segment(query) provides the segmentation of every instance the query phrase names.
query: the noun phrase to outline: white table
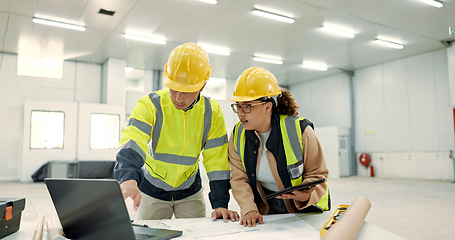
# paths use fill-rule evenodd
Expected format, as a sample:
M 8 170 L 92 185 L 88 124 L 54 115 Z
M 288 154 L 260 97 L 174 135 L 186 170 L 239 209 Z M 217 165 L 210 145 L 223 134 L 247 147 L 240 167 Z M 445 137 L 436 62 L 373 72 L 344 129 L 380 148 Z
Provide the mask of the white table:
M 406 239 L 383 229 L 373 224 L 369 223 L 365 221 L 362 226 L 358 234 L 356 239 L 361 240 L 382 240 L 386 239 L 391 240 L 402 240 Z M 36 226 L 36 222 L 30 221 L 22 221 L 20 227 L 19 231 L 2 239 L 5 240 L 29 240 L 33 238 L 34 231 Z M 300 218 L 308 223 L 316 229 L 320 230 L 322 226 L 326 223 L 327 219 L 331 216 L 331 212 L 325 212 L 321 214 L 306 213 L 304 214 L 295 214 Z M 142 220 L 140 221 L 135 221 L 135 223 L 146 224 L 151 227 L 166 228 L 166 225 L 162 224 L 160 220 Z M 47 235 L 45 229 L 43 232 L 43 240 L 47 240 Z

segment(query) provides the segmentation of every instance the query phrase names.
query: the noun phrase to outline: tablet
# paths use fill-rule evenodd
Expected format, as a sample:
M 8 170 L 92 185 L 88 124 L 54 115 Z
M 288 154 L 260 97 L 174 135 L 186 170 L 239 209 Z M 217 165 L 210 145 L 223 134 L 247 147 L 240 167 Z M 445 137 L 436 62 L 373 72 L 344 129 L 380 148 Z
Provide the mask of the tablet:
M 295 190 L 302 190 L 310 187 L 324 182 L 326 180 L 324 179 L 318 179 L 318 180 L 310 182 L 305 183 L 287 188 L 281 191 L 280 191 L 267 195 L 266 198 L 269 199 L 273 198 L 277 196 L 285 193 L 289 193 Z

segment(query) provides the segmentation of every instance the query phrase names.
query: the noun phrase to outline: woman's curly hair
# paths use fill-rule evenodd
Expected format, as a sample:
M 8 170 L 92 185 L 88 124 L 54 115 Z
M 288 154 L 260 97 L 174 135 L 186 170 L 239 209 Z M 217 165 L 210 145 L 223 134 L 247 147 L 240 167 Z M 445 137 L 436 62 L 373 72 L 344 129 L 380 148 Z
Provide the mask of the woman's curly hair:
M 298 109 L 299 108 L 296 104 L 294 98 L 292 97 L 290 92 L 286 89 L 282 89 L 282 93 L 277 97 L 278 105 L 276 104 L 275 103 L 272 109 L 273 112 L 278 114 L 292 116 L 297 116 L 298 114 L 297 108 Z M 272 98 L 270 98 L 266 101 L 274 102 Z

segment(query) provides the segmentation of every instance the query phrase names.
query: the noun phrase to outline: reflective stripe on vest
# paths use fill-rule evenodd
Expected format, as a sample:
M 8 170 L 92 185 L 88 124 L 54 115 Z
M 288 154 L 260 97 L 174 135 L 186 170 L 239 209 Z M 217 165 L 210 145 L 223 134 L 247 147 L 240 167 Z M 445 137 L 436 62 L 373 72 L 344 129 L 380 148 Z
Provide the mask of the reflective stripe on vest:
M 299 118 L 295 116 L 280 115 L 280 126 L 287 164 L 287 169 L 293 186 L 298 185 L 302 183 L 302 175 L 304 170 L 303 165 L 302 143 L 300 135 L 301 131 L 300 126 L 300 120 L 304 118 Z M 292 139 L 294 141 L 289 141 Z
M 303 143 L 301 137 L 302 131 L 300 124 L 300 120 L 304 120 L 304 118 L 293 116 L 279 115 L 280 119 L 280 127 L 282 138 L 287 164 L 287 168 L 291 181 L 292 186 L 301 184 L 303 180 L 302 176 L 304 171 L 303 156 Z M 245 144 L 246 139 L 245 136 L 245 130 L 240 121 L 236 126 L 236 130 L 234 133 L 234 146 L 242 161 L 245 171 L 246 171 L 244 158 Z M 327 187 L 326 192 L 319 202 L 315 205 L 324 210 L 329 210 L 328 204 L 329 196 L 328 185 L 326 181 Z
M 239 121 L 236 126 L 236 130 L 234 133 L 234 143 L 235 149 L 239 155 L 242 160 L 242 163 L 245 170 L 246 171 L 245 163 L 244 158 L 245 139 L 245 132 L 242 124 Z M 240 152 L 239 150 L 240 148 Z

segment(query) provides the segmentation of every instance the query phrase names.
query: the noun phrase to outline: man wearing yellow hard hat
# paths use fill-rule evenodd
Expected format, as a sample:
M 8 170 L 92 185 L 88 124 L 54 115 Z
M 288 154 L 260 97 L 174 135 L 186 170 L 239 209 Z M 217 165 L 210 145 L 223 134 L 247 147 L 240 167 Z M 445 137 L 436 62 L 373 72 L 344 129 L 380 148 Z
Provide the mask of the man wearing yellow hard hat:
M 297 107 L 289 91 L 281 90 L 275 77 L 271 72 L 259 67 L 253 67 L 245 70 L 237 80 L 231 101 L 236 101 L 231 105 L 240 120 L 235 126 L 229 140 L 229 160 L 232 172 L 231 183 L 233 195 L 240 207 L 241 215 L 240 225 L 249 226 L 255 226 L 257 222 L 263 223 L 262 215 L 301 212 L 320 212 L 330 209 L 330 198 L 328 188 L 325 182 L 304 190 L 295 190 L 289 193 L 280 194 L 276 197 L 267 199 L 267 195 L 272 195 L 289 187 L 317 180 L 327 179 L 328 172 L 321 146 L 313 129 L 313 125 L 309 120 L 297 116 Z
M 199 156 L 202 151 L 203 163 L 209 179 L 210 190 L 209 197 L 213 211 L 211 215 L 213 219 L 222 218 L 226 220 L 238 221 L 239 217 L 237 212 L 228 210 L 230 170 L 227 155 L 228 146 L 226 129 L 223 114 L 218 103 L 200 94 L 211 74 L 212 70 L 207 53 L 199 46 L 193 43 L 186 43 L 176 47 L 171 53 L 163 72 L 163 83 L 167 88 L 154 92 L 141 98 L 133 110 L 123 131 L 120 143 L 121 147 L 117 154 L 114 172 L 115 177 L 120 183 L 124 198 L 130 197 L 133 201 L 133 208 L 138 211 L 139 219 L 168 219 L 172 217 L 179 218 L 205 217 L 206 210 L 202 188 L 199 166 Z

